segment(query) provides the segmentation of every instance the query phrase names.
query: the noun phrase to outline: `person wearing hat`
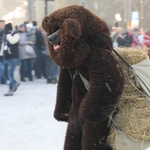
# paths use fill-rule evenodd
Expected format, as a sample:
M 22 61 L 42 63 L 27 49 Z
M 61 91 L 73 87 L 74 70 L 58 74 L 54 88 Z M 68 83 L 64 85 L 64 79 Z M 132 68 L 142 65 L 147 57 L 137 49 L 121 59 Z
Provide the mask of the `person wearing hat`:
M 8 96 L 12 96 L 15 91 L 16 91 L 18 86 L 19 86 L 20 83 L 16 83 L 18 82 L 14 79 L 14 72 L 18 62 L 18 45 L 20 37 L 18 33 L 15 31 L 14 31 L 11 23 L 9 23 L 5 25 L 5 29 L 4 46 L 4 64 L 7 65 L 7 71 L 9 82 L 9 91 L 5 94 L 3 95 Z
M 28 38 L 26 30 L 26 26 L 25 24 L 21 24 L 19 27 L 19 33 L 20 37 L 19 44 L 19 58 L 21 63 L 20 68 L 20 73 L 21 81 L 26 81 L 25 77 L 26 77 L 30 80 L 28 81 L 33 81 L 32 68 L 33 59 L 36 58 L 36 54 L 33 47 L 34 45 L 34 41 L 32 41 L 32 37 L 30 40 L 29 37 Z
M 34 44 L 36 54 L 37 56 L 35 62 L 35 75 L 37 79 L 39 79 L 44 75 L 45 78 L 46 76 L 44 70 L 45 70 L 44 65 L 44 57 L 43 53 L 45 49 L 45 43 L 44 38 L 42 33 L 37 27 L 37 22 L 35 21 L 32 22 L 33 26 L 33 27 L 35 31 L 35 46 Z

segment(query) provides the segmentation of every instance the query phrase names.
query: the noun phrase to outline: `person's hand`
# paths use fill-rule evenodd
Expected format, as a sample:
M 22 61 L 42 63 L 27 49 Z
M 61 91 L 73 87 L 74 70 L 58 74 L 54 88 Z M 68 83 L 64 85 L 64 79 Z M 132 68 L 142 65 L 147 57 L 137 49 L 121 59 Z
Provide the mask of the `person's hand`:
M 55 119 L 59 121 L 63 121 L 67 122 L 68 120 L 69 115 L 70 114 L 66 113 L 58 112 L 60 113 L 56 112 L 54 114 Z

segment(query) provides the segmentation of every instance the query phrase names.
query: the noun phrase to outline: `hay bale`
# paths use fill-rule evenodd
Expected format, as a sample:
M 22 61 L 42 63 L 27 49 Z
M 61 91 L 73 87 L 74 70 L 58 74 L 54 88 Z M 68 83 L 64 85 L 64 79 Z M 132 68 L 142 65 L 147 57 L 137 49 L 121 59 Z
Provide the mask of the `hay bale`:
M 147 54 L 147 52 L 143 49 L 128 48 L 117 48 L 116 50 L 127 62 L 131 65 L 138 63 L 148 57 Z M 119 60 L 120 62 L 120 59 Z
M 118 126 L 126 133 L 136 139 L 144 141 L 150 141 L 150 98 L 143 95 L 131 84 L 128 74 L 129 74 L 128 70 L 124 63 L 118 58 L 117 58 L 121 64 L 122 64 L 125 77 L 125 85 L 123 94 L 118 104 L 119 112 L 115 115 L 114 119 Z M 138 49 L 130 48 L 119 48 L 115 50 L 131 65 L 138 63 L 143 60 L 147 58 L 147 56 L 146 51 Z M 115 150 L 115 130 L 114 125 L 112 125 L 110 134 L 108 138 L 108 142 L 113 148 Z

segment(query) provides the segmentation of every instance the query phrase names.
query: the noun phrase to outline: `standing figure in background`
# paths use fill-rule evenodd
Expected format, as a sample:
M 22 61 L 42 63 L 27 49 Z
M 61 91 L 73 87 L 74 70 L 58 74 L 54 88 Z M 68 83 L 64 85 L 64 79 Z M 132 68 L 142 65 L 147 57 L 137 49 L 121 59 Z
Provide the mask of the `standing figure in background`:
M 0 84 L 1 84 L 3 72 L 3 57 L 4 43 L 4 35 L 5 21 L 4 20 L 0 20 Z
M 118 44 L 115 38 L 117 28 L 116 27 L 112 27 L 110 30 L 110 36 L 112 40 L 113 44 L 113 47 L 116 48 L 118 47 Z
M 5 35 L 6 33 L 4 40 L 4 64 L 8 65 L 7 66 L 7 71 L 9 82 L 9 91 L 4 95 L 7 96 L 12 96 L 13 94 L 17 89 L 20 83 L 16 83 L 18 82 L 14 79 L 14 72 L 16 67 L 18 63 L 18 45 L 20 37 L 18 33 L 17 32 L 13 30 L 12 25 L 13 24 L 9 23 L 7 25 L 6 23 L 5 30 Z
M 33 81 L 32 68 L 32 59 L 36 57 L 36 55 L 34 52 L 32 55 L 28 53 L 27 53 L 25 49 L 27 45 L 33 46 L 32 45 L 34 44 L 33 41 L 28 40 L 26 29 L 25 25 L 23 24 L 22 23 L 19 27 L 20 40 L 19 41 L 19 57 L 21 61 L 21 66 L 20 71 L 21 77 L 21 81 L 26 81 L 25 78 L 26 77 L 28 77 L 29 81 Z
M 124 33 L 125 45 L 125 47 L 131 47 L 131 46 L 133 42 L 133 32 L 131 28 L 129 28 L 128 27 L 127 32 Z
M 145 29 L 145 32 L 143 40 L 143 45 L 146 49 L 149 57 L 150 59 L 150 27 L 149 27 Z
M 33 21 L 33 27 L 35 31 L 35 50 L 37 57 L 36 56 L 35 67 L 35 74 L 37 79 L 39 79 L 43 76 L 41 75 L 45 76 L 44 69 L 45 71 L 44 67 L 45 69 L 44 62 L 44 56 L 43 51 L 45 50 L 45 46 L 44 39 L 42 33 L 38 28 L 37 30 L 37 22 L 35 21 Z
M 125 45 L 125 40 L 123 34 L 123 28 L 119 27 L 118 26 L 114 39 L 117 43 L 118 47 L 124 47 Z
M 50 57 L 48 49 L 47 41 L 46 43 L 47 39 L 46 40 L 47 37 L 45 32 L 42 28 L 41 30 L 42 34 L 43 34 L 45 45 L 45 50 L 43 52 L 45 59 L 44 58 L 45 62 L 45 67 L 46 65 L 45 70 L 45 71 L 47 83 L 52 83 L 53 84 L 57 83 L 57 75 L 58 73 L 57 72 L 58 66 L 54 63 Z
M 142 29 L 138 30 L 134 29 L 133 38 L 132 47 L 141 48 L 142 46 L 143 39 L 144 35 Z
M 142 45 L 144 37 L 144 33 L 143 29 L 140 29 L 138 33 L 138 34 L 139 47 L 142 47 Z
M 28 41 L 32 41 L 32 45 L 30 44 L 33 48 L 35 52 L 35 47 L 36 39 L 35 30 L 32 23 L 28 22 L 27 24 L 26 22 L 26 33 L 27 39 Z M 33 71 L 35 68 L 36 57 L 34 58 L 32 58 L 32 60 L 31 65 Z

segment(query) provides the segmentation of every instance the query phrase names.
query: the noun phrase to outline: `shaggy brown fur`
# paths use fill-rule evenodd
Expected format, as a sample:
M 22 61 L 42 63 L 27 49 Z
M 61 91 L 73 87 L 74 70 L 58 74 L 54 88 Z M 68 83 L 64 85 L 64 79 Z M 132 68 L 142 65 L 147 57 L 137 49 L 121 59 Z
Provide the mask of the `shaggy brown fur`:
M 42 25 L 48 36 L 55 32 L 59 31 L 58 37 L 59 39 L 57 44 L 59 44 L 59 48 L 57 52 L 54 50 L 54 46 L 50 44 L 49 45 L 50 54 L 54 62 L 60 66 L 60 72 L 58 84 L 57 98 L 54 116 L 58 121 L 68 121 L 68 126 L 64 150 L 111 150 L 111 147 L 108 146 L 106 142 L 109 131 L 109 126 L 107 128 L 108 118 L 118 101 L 121 94 L 122 94 L 124 81 L 122 73 L 120 66 L 117 61 L 114 57 L 112 51 L 112 44 L 111 40 L 109 36 L 109 31 L 108 27 L 104 21 L 96 16 L 88 10 L 80 6 L 75 5 L 59 9 L 48 16 L 44 17 Z M 89 90 L 86 89 L 81 78 L 79 74 L 75 74 L 75 70 L 79 72 L 89 81 L 90 85 Z

